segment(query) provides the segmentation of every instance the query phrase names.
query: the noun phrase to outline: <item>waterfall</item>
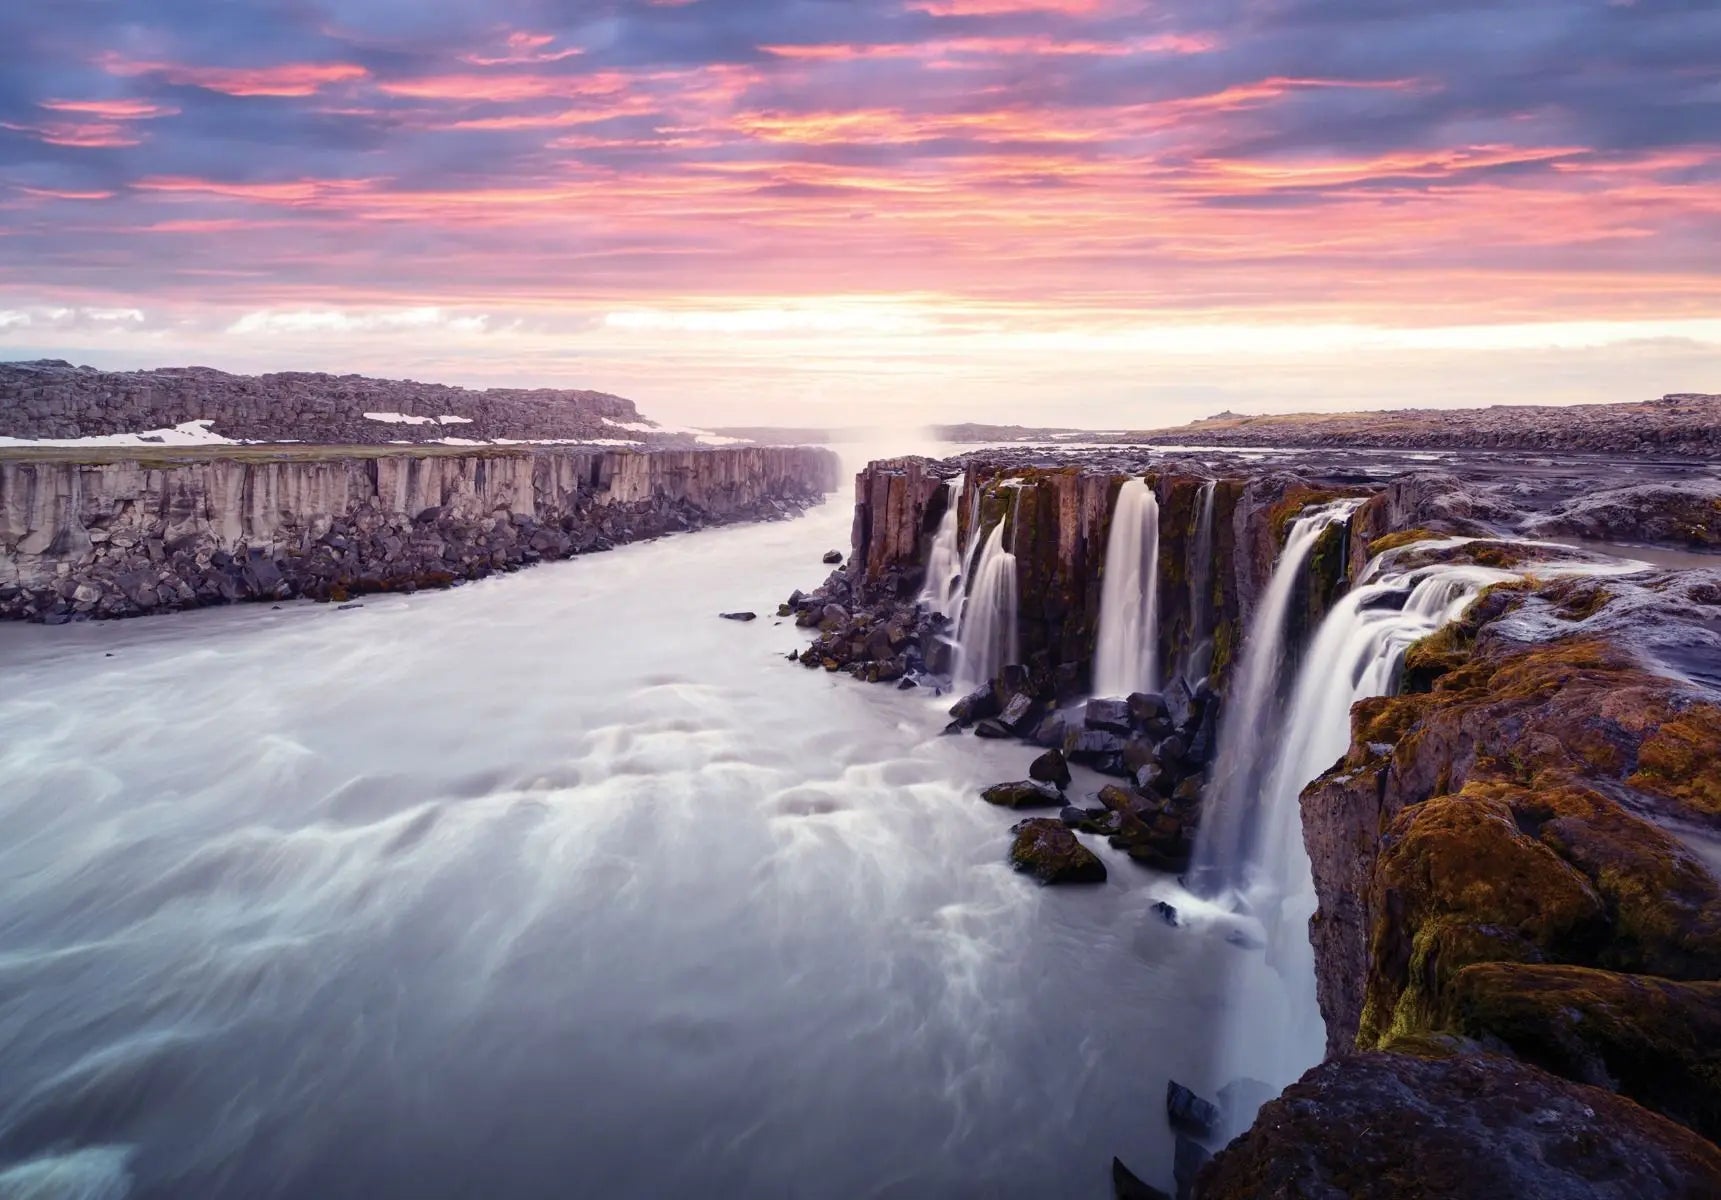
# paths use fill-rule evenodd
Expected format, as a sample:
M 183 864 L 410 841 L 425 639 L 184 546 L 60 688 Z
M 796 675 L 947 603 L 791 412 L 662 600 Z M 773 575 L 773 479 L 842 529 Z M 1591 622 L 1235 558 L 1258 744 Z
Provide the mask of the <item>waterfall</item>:
M 959 518 L 960 486 L 947 483 L 948 501 L 929 552 L 923 588 L 918 600 L 934 612 L 941 613 L 955 622 L 960 616 L 959 606 L 964 575 L 964 562 L 960 545 Z
M 1125 696 L 1135 692 L 1151 692 L 1157 689 L 1159 506 L 1154 490 L 1141 478 L 1125 481 L 1115 503 L 1104 564 L 1104 578 L 1093 674 L 1094 693 L 1103 696 Z
M 1188 649 L 1183 674 L 1192 685 L 1210 671 L 1212 651 L 1211 639 L 1214 610 L 1212 595 L 1215 556 L 1214 515 L 1217 480 L 1208 480 L 1200 489 L 1189 571 L 1189 608 L 1191 624 L 1187 638 Z
M 990 681 L 1005 665 L 1015 662 L 1018 656 L 1017 629 L 1018 602 L 1016 556 L 1005 549 L 1005 531 L 1015 523 L 1012 516 L 1000 520 L 981 543 L 962 605 L 955 676 L 958 687 L 973 688 Z
M 1234 889 L 1245 879 L 1259 839 L 1262 789 L 1279 720 L 1282 669 L 1287 658 L 1286 627 L 1290 602 L 1317 540 L 1331 525 L 1346 520 L 1361 501 L 1347 500 L 1323 506 L 1295 519 L 1243 643 L 1244 657 L 1228 691 L 1217 764 L 1197 837 L 1191 877 L 1199 889 L 1211 894 Z

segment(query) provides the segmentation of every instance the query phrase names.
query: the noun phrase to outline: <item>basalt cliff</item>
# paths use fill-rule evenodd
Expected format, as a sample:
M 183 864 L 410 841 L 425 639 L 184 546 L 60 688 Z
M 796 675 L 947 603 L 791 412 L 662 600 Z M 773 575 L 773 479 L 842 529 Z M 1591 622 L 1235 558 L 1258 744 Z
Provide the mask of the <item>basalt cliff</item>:
M 694 450 L 619 451 L 553 447 L 338 450 L 312 447 L 243 448 L 63 454 L 45 458 L 0 457 L 0 616 L 57 622 L 94 617 L 116 617 L 244 600 L 343 599 L 363 593 L 437 587 L 703 525 L 791 515 L 836 488 L 838 459 L 823 449 L 743 447 Z
M 1282 902 L 1306 887 L 1311 916 L 1293 926 L 1314 964 L 1306 983 L 1325 1028 L 1325 1050 L 1227 1146 L 1216 1136 L 1179 1154 L 1176 1187 L 1194 1197 L 1700 1197 L 1721 1188 L 1721 573 L 1694 552 L 1721 545 L 1721 488 L 1707 471 L 1634 461 L 1471 459 L 1431 465 L 1347 455 L 1324 467 L 1306 456 L 1154 455 L 1122 449 L 1088 454 L 1000 451 L 875 463 L 858 477 L 851 557 L 817 589 L 791 596 L 782 609 L 810 631 L 803 666 L 909 687 L 952 689 L 952 731 L 1040 744 L 1031 779 L 988 790 L 991 804 L 1059 811 L 1015 825 L 1011 861 L 1040 880 L 1073 884 L 1106 876 L 1083 838 L 1102 839 L 1145 869 L 1179 873 L 1196 892 L 1232 868 L 1227 851 L 1258 866 L 1271 859 L 1269 808 L 1288 806 L 1296 878 L 1280 884 Z M 1120 548 L 1146 547 L 1140 587 L 1151 689 L 1090 698 Z M 1170 1118 L 1213 1135 L 1222 1123 L 1174 1083 Z M 1070 791 L 1070 764 L 1111 778 L 1086 807 Z M 1130 481 L 1142 535 L 1116 536 Z M 1119 1166 L 1120 1195 L 1158 1195 Z

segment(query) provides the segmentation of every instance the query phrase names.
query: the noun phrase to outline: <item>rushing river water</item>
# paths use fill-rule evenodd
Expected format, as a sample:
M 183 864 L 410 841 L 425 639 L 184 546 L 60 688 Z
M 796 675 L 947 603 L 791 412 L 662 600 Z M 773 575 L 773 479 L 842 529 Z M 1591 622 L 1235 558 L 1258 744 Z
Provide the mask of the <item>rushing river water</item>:
M 786 663 L 803 633 L 770 617 L 781 597 L 822 577 L 819 553 L 847 541 L 846 493 L 804 519 L 667 539 L 434 594 L 369 598 L 361 608 L 251 606 L 114 624 L 0 628 L 0 1079 L 0 1197 L 1103 1197 L 1113 1153 L 1169 1187 L 1171 1143 L 1162 1105 L 1168 1076 L 1212 1093 L 1211 1044 L 1229 946 L 1218 928 L 1169 928 L 1150 908 L 1176 886 L 1105 849 L 1112 880 L 1094 889 L 1039 889 L 1004 863 L 1012 814 L 982 804 L 979 787 L 1023 774 L 1031 748 L 940 735 L 941 703 Z M 763 614 L 748 626 L 715 618 L 738 607 Z

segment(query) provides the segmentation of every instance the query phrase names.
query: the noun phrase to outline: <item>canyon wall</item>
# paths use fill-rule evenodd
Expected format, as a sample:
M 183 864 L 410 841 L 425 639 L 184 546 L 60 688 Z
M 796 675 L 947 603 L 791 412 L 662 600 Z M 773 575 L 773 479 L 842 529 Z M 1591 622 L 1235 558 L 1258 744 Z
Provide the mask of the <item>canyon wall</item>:
M 837 456 L 814 448 L 744 448 L 641 452 L 533 448 L 339 454 L 321 450 L 147 455 L 115 461 L 0 460 L 0 616 L 62 621 L 82 616 L 109 617 L 251 599 L 316 598 L 434 586 L 706 524 L 786 515 L 836 489 Z

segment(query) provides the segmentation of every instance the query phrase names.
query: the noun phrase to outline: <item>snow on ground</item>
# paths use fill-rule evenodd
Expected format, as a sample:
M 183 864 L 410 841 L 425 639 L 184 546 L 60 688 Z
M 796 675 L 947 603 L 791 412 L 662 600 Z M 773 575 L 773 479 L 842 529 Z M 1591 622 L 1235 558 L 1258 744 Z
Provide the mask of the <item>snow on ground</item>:
M 32 439 L 0 437 L 0 447 L 36 447 L 159 446 L 226 445 L 237 444 L 233 440 L 214 433 L 211 429 L 212 419 L 188 421 L 174 427 L 142 432 L 92 436 L 67 439 Z
M 390 412 L 366 412 L 362 415 L 367 419 L 381 423 L 400 424 L 419 426 L 433 424 L 438 424 L 443 426 L 474 423 L 472 418 L 454 415 L 443 415 L 435 417 L 419 416 Z

